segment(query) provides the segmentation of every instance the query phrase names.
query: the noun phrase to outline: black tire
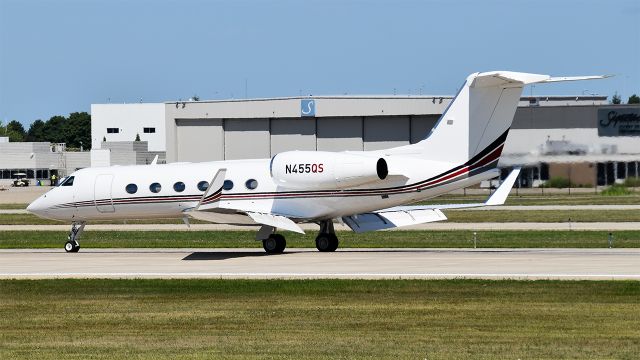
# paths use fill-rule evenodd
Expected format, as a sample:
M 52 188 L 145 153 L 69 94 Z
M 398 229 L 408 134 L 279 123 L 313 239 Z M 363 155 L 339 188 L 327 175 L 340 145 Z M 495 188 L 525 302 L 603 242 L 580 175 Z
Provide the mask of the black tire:
M 267 239 L 263 240 L 263 247 L 265 251 L 269 254 L 279 254 L 283 253 L 286 247 L 286 242 L 285 237 L 279 234 L 271 234 Z
M 339 244 L 339 240 L 335 234 L 329 234 L 323 233 L 318 235 L 316 239 L 316 248 L 321 252 L 334 252 L 338 248 Z
M 77 242 L 71 241 L 67 241 L 65 244 L 64 248 L 66 252 L 71 252 L 76 253 L 79 251 L 80 247 L 80 246 Z

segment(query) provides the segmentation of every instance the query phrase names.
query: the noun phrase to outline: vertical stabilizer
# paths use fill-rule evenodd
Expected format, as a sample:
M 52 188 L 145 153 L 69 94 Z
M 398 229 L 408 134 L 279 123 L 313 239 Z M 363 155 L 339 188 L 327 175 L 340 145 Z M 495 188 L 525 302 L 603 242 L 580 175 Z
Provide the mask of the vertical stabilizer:
M 495 166 L 499 157 L 509 129 L 512 123 L 524 85 L 532 83 L 599 79 L 606 76 L 596 76 L 553 78 L 547 75 L 500 71 L 487 72 L 471 74 L 449 106 L 426 138 L 414 146 L 418 148 L 424 158 L 461 164 L 491 156 L 489 160 Z M 484 165 L 490 165 L 486 161 Z

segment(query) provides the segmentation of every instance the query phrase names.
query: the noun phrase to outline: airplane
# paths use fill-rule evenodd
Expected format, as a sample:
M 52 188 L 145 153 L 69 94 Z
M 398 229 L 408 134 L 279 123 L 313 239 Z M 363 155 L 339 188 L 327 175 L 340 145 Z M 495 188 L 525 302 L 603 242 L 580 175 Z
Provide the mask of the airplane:
M 293 151 L 281 152 L 268 159 L 232 160 L 191 163 L 157 164 L 155 160 L 149 165 L 98 167 L 78 170 L 61 180 L 60 184 L 31 203 L 26 210 L 41 217 L 70 222 L 72 226 L 64 248 L 68 252 L 79 252 L 79 240 L 87 222 L 101 220 L 180 218 L 188 225 L 191 218 L 214 223 L 261 226 L 256 235 L 268 254 L 280 254 L 286 249 L 286 238 L 275 229 L 304 233 L 299 223 L 316 223 L 321 227 L 315 240 L 317 249 L 322 252 L 333 252 L 339 247 L 339 241 L 334 228 L 334 220 L 341 221 L 357 233 L 447 220 L 441 210 L 503 204 L 519 173 L 516 168 L 485 203 L 406 206 L 500 176 L 498 164 L 524 85 L 538 83 L 600 79 L 608 76 L 553 77 L 546 75 L 504 71 L 493 71 L 470 74 L 432 130 L 420 141 L 414 144 L 375 151 Z

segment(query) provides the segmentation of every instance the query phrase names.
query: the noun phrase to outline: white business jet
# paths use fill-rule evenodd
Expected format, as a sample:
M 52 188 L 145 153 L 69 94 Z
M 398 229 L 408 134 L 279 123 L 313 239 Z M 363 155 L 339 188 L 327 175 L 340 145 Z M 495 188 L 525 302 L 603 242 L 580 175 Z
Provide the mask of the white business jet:
M 64 250 L 76 253 L 80 247 L 78 241 L 86 223 L 94 220 L 183 218 L 187 224 L 189 217 L 214 223 L 262 225 L 256 235 L 267 253 L 282 253 L 287 245 L 284 236 L 275 232 L 278 228 L 304 234 L 299 223 L 317 223 L 321 227 L 315 241 L 317 249 L 325 252 L 337 250 L 338 241 L 333 224 L 334 219 L 339 219 L 357 233 L 446 220 L 443 209 L 503 204 L 518 175 L 518 169 L 514 170 L 497 190 L 485 203 L 471 204 L 402 206 L 434 197 L 497 177 L 500 173 L 497 165 L 523 89 L 526 84 L 579 80 L 600 79 L 606 76 L 559 77 L 503 71 L 470 74 L 454 99 L 425 139 L 415 144 L 377 151 L 326 152 L 322 151 L 290 151 L 277 154 L 270 159 L 217 161 L 198 163 L 184 163 L 102 167 L 78 170 L 62 180 L 60 185 L 43 195 L 28 206 L 27 210 L 41 217 L 72 222 L 72 227 Z

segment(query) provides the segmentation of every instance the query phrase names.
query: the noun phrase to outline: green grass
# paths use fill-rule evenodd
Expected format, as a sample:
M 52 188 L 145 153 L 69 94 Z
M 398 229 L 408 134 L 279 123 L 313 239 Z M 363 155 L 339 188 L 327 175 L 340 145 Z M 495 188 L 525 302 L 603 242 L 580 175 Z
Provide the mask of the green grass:
M 526 211 L 510 210 L 464 211 L 457 210 L 455 211 L 444 211 L 447 217 L 449 222 L 458 222 L 462 223 L 473 222 L 542 222 L 547 223 L 572 221 L 573 222 L 636 222 L 640 221 L 640 210 L 530 210 Z
M 255 231 L 85 231 L 80 242 L 83 248 L 240 248 L 262 247 L 261 242 L 255 241 Z M 477 236 L 477 246 L 483 248 L 602 248 L 607 247 L 608 232 L 604 231 L 478 231 Z M 361 234 L 349 232 L 339 232 L 340 248 L 468 248 L 473 246 L 473 231 L 386 231 Z M 8 249 L 19 248 L 61 248 L 66 240 L 67 232 L 43 231 L 2 231 L 0 235 L 0 248 Z M 640 248 L 640 231 L 619 231 L 614 233 L 614 248 Z M 288 247 L 315 247 L 315 234 L 302 235 L 290 232 L 282 232 L 286 237 Z
M 609 205 L 613 204 L 620 205 L 640 205 L 640 193 L 634 193 L 629 195 L 607 196 L 602 196 L 598 193 L 561 194 L 535 194 L 517 195 L 513 193 L 507 198 L 506 205 Z M 446 195 L 423 202 L 421 204 L 440 204 L 455 203 L 478 202 L 484 202 L 488 196 L 488 195 Z
M 614 196 L 618 197 L 619 196 L 624 196 L 633 194 L 633 191 L 623 185 L 614 184 L 601 192 L 600 195 L 603 196 L 607 197 Z
M 291 359 L 384 358 L 388 359 L 601 358 L 636 359 L 640 351 L 640 281 L 493 281 L 471 280 L 398 281 L 336 280 L 111 280 L 0 280 L 0 359 L 195 359 L 212 358 L 245 359 L 286 358 Z
M 473 211 L 467 210 L 444 211 L 450 222 L 563 222 L 571 221 L 576 222 L 640 222 L 640 210 L 533 210 L 527 211 L 509 210 Z M 42 225 L 65 224 L 58 221 L 43 219 L 31 214 L 0 214 L 0 225 Z M 128 220 L 127 224 L 182 224 L 182 219 L 155 219 L 153 220 Z M 107 224 L 123 224 L 123 221 L 101 221 L 92 223 Z M 190 222 L 196 224 L 205 222 L 194 220 Z
M 26 209 L 26 208 L 28 205 L 29 204 L 13 203 L 10 203 L 6 204 L 0 204 L 0 209 L 5 210 L 15 210 Z

